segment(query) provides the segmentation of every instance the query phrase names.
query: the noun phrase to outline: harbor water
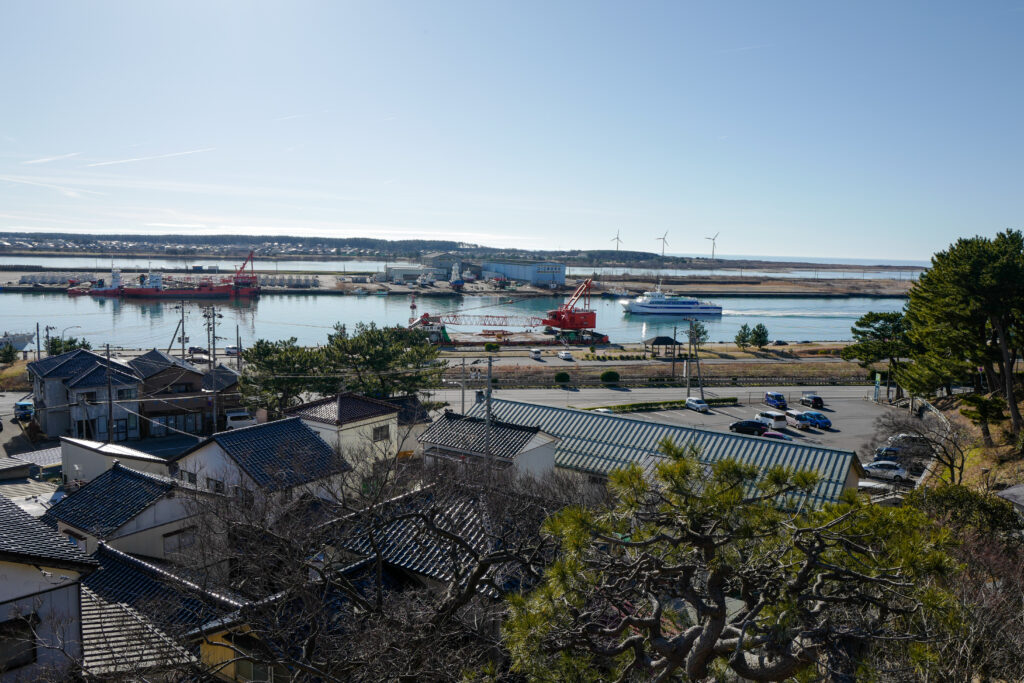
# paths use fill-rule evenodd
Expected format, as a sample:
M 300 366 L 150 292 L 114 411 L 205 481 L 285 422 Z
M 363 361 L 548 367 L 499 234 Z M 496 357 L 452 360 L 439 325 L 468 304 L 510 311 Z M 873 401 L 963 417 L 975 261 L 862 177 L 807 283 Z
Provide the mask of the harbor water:
M 235 343 L 236 326 L 244 346 L 259 338 L 273 340 L 295 337 L 301 345 L 323 344 L 335 323 L 346 324 L 350 330 L 358 321 L 383 325 L 408 324 L 411 315 L 457 312 L 492 315 L 539 316 L 561 304 L 562 297 L 538 297 L 514 300 L 499 296 L 420 297 L 414 312 L 407 296 L 348 296 L 273 294 L 251 302 L 186 302 L 186 331 L 191 345 L 206 346 L 206 333 L 202 327 L 201 306 L 215 304 L 223 316 L 218 323 L 219 346 Z M 50 336 L 85 336 L 96 348 L 107 343 L 120 348 L 168 348 L 181 315 L 176 300 L 125 300 L 69 296 L 60 292 L 47 293 L 0 293 L 0 332 L 27 332 L 50 327 Z M 703 320 L 709 331 L 709 341 L 731 341 L 742 324 L 765 324 L 772 339 L 791 341 L 850 340 L 850 326 L 865 312 L 901 310 L 905 300 L 893 298 L 831 298 L 715 297 L 714 302 L 724 307 L 722 316 Z M 617 299 L 595 298 L 591 303 L 597 314 L 597 330 L 609 336 L 612 342 L 633 343 L 658 335 L 669 334 L 676 325 L 682 338 L 687 321 L 665 316 L 641 316 L 626 314 Z M 453 332 L 479 332 L 481 327 L 451 326 Z M 501 327 L 514 332 L 525 328 L 512 323 Z

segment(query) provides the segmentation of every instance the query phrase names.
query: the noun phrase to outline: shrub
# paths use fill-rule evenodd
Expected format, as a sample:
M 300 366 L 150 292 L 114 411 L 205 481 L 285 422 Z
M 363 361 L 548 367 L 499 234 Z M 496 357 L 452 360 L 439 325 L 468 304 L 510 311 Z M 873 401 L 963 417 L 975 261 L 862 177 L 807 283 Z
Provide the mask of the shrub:
M 494 353 L 500 351 L 500 344 L 493 342 L 488 342 L 484 344 L 484 350 L 489 353 Z
M 554 379 L 555 383 L 560 384 L 568 384 L 571 380 L 569 373 L 563 371 L 555 374 Z
M 620 379 L 619 373 L 613 370 L 609 370 L 601 373 L 600 378 L 601 382 L 607 385 L 613 385 L 618 383 Z
M 593 345 L 592 344 L 589 348 L 589 350 L 591 353 L 595 353 L 596 351 L 596 347 Z

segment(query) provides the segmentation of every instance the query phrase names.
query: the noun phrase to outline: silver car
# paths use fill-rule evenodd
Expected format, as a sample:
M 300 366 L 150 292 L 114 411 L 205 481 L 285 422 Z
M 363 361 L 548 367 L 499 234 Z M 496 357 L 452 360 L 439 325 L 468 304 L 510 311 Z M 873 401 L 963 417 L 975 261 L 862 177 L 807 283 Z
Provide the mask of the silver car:
M 865 473 L 870 477 L 891 480 L 895 482 L 901 482 L 910 479 L 908 471 L 901 466 L 898 462 L 892 461 L 883 460 L 873 462 L 864 466 Z

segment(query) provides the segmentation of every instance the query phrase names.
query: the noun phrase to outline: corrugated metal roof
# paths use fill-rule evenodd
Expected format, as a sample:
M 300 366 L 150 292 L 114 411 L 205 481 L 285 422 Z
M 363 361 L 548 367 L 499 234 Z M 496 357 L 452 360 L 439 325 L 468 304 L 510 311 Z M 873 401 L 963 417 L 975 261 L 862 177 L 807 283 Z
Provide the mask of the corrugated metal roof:
M 491 401 L 494 419 L 524 426 L 535 426 L 561 440 L 556 449 L 556 466 L 604 476 L 631 463 L 636 463 L 649 470 L 662 456 L 659 443 L 667 438 L 680 445 L 691 443 L 700 450 L 700 459 L 708 464 L 729 457 L 764 469 L 777 465 L 817 471 L 820 478 L 817 488 L 800 504 L 818 505 L 836 500 L 842 492 L 850 468 L 855 466 L 856 457 L 853 452 L 829 449 L 795 443 L 653 422 L 608 414 L 496 399 Z M 484 405 L 478 402 L 467 414 L 479 417 L 484 416 Z

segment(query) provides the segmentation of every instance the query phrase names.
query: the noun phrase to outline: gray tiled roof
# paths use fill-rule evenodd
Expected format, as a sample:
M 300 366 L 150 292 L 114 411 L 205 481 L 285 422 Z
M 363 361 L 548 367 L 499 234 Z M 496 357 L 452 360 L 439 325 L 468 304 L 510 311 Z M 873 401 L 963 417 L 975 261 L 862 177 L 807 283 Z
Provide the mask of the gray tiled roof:
M 80 571 L 91 570 L 97 563 L 68 542 L 68 540 L 38 520 L 29 515 L 7 498 L 0 496 L 0 559 L 22 562 L 38 563 L 61 567 L 67 566 Z
M 202 389 L 208 391 L 221 391 L 237 383 L 239 378 L 239 373 L 235 370 L 222 364 L 218 364 L 215 369 L 204 374 L 202 381 Z
M 14 456 L 16 459 L 25 461 L 41 467 L 46 467 L 54 465 L 61 464 L 62 460 L 61 447 L 55 447 L 24 453 L 20 453 Z
M 417 439 L 420 443 L 439 447 L 445 449 L 474 454 L 485 455 L 487 444 L 487 421 L 479 417 L 466 417 L 453 412 L 445 412 Z M 492 455 L 513 460 L 540 430 L 537 426 L 528 427 L 492 420 L 490 430 L 490 451 Z
M 348 551 L 361 555 L 375 555 L 374 544 L 379 549 L 383 560 L 390 565 L 444 582 L 459 574 L 471 561 L 470 553 L 458 544 L 445 542 L 438 534 L 426 532 L 423 520 L 413 517 L 404 517 L 390 522 L 370 533 L 350 533 L 340 542 Z M 490 550 L 492 542 L 487 533 L 486 507 L 477 497 L 465 495 L 452 495 L 439 500 L 431 490 L 423 490 L 402 496 L 386 503 L 387 510 L 383 514 L 399 515 L 410 512 L 422 512 L 439 528 L 452 533 L 467 543 L 479 554 Z
M 307 403 L 289 410 L 287 414 L 313 421 L 334 425 L 341 425 L 370 418 L 398 413 L 399 408 L 386 402 L 367 397 L 351 392 L 347 392 L 336 396 Z
M 216 442 L 253 480 L 259 487 L 271 490 L 278 490 L 317 480 L 351 469 L 349 465 L 313 430 L 298 417 L 286 419 L 218 433 L 189 450 L 181 457 L 202 447 L 211 440 Z
M 200 370 L 183 359 L 177 358 L 157 349 L 154 349 L 146 353 L 127 361 L 140 377 L 146 379 L 169 368 L 177 367 L 189 372 L 199 374 Z
M 0 479 L 14 477 L 27 476 L 32 465 L 27 461 L 16 458 L 9 458 L 0 456 Z
M 209 591 L 185 579 L 108 546 L 101 542 L 93 556 L 101 567 L 84 581 L 83 585 L 108 602 L 123 603 L 159 621 L 160 625 L 193 626 L 235 610 L 243 605 L 241 600 Z
M 52 373 L 59 377 L 68 377 L 72 376 L 81 370 L 80 363 L 91 364 L 93 361 L 104 358 L 86 349 L 77 349 L 66 353 L 48 357 L 28 364 L 27 369 L 36 376 L 45 377 Z M 61 371 L 57 372 L 58 367 L 64 365 Z
M 546 433 L 560 438 L 555 457 L 556 466 L 603 476 L 634 462 L 647 470 L 663 457 L 659 444 L 667 437 L 679 445 L 693 443 L 700 451 L 700 459 L 709 464 L 728 457 L 755 465 L 763 470 L 776 465 L 813 470 L 819 474 L 819 485 L 800 504 L 818 505 L 836 501 L 842 492 L 850 469 L 860 467 L 854 452 L 829 449 L 782 441 L 659 423 L 607 414 L 496 399 L 491 401 L 494 419 L 522 425 L 539 427 Z M 484 416 L 484 404 L 478 403 L 469 411 L 469 415 Z
M 116 462 L 110 469 L 95 478 L 78 491 L 58 502 L 44 516 L 47 520 L 60 521 L 99 538 L 105 538 L 169 492 L 176 485 L 172 479 L 131 469 Z
M 81 596 L 82 644 L 83 655 L 82 666 L 87 674 L 101 677 L 117 674 L 133 674 L 137 676 L 142 672 L 158 669 L 171 669 L 180 671 L 196 662 L 195 657 L 153 624 L 150 620 L 128 605 L 108 600 L 83 586 Z

